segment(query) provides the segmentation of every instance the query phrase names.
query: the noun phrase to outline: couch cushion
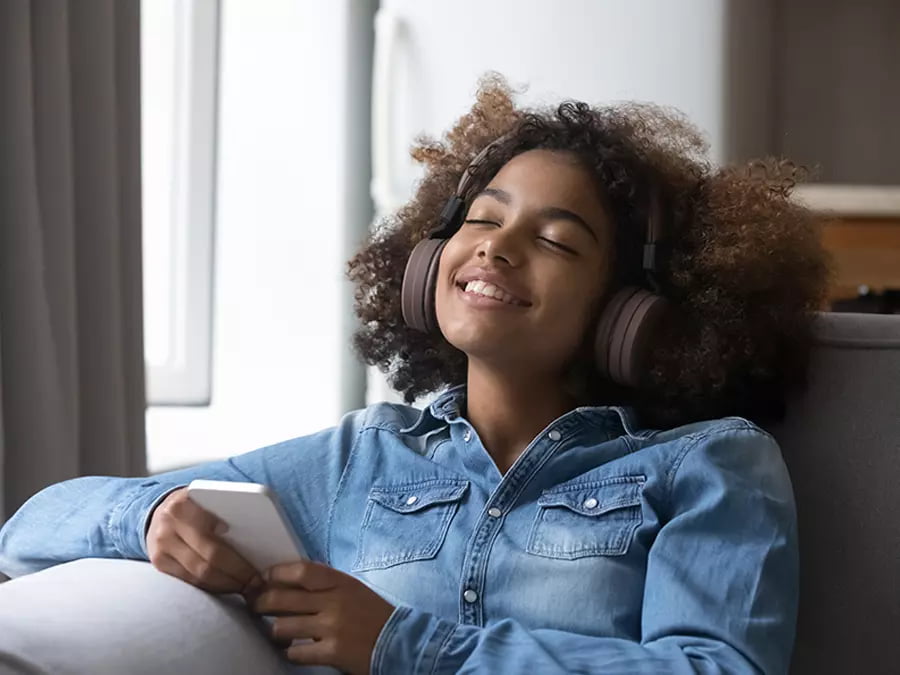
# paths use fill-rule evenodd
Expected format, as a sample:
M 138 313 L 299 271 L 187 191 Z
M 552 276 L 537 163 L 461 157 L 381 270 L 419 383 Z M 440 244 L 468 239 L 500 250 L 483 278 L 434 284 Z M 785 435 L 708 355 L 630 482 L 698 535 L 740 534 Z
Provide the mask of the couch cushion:
M 800 612 L 792 672 L 800 675 L 830 673 L 900 673 L 900 496 L 900 315 L 822 314 L 819 319 L 808 390 L 791 403 L 785 423 L 771 429 L 781 445 L 793 481 L 798 510 L 801 563 Z
M 226 673 L 336 673 L 335 669 L 292 667 L 265 638 L 261 621 L 252 619 L 239 596 L 214 596 L 154 569 L 149 563 L 126 560 L 86 559 L 64 564 L 5 582 L 0 590 L 0 673 L 104 674 L 157 675 L 161 673 L 221 674 Z

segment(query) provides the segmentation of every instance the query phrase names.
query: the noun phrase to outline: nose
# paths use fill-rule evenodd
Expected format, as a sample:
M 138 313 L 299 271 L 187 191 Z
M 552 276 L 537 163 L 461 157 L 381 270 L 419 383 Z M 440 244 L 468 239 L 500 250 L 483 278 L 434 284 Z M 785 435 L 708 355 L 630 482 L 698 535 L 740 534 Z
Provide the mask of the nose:
M 476 252 L 479 259 L 495 262 L 501 262 L 514 267 L 521 262 L 521 246 L 517 236 L 516 229 L 508 223 L 503 226 L 493 229 L 486 233 L 478 245 Z

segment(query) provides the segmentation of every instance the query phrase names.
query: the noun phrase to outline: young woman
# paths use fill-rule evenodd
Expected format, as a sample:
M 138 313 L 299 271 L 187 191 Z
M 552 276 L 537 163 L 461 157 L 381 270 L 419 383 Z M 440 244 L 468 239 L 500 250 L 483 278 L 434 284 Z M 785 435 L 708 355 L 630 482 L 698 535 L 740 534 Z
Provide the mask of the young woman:
M 471 112 L 461 118 L 443 142 L 423 141 L 413 153 L 428 169 L 414 199 L 379 229 L 350 265 L 362 327 L 355 342 L 366 362 L 380 365 L 408 399 L 445 389 L 425 410 L 381 403 L 349 414 L 334 428 L 223 461 L 146 478 L 84 477 L 53 486 L 34 496 L 0 531 L 0 568 L 13 576 L 88 555 L 148 559 L 159 569 L 215 593 L 242 592 L 255 612 L 278 615 L 272 634 L 295 663 L 332 665 L 352 673 L 558 672 L 635 673 L 786 673 L 790 659 L 797 607 L 797 533 L 791 484 L 776 442 L 758 424 L 781 412 L 786 391 L 802 381 L 812 313 L 823 300 L 827 268 L 813 216 L 787 199 L 796 172 L 791 165 L 769 161 L 743 168 L 711 169 L 702 159 L 703 144 L 689 125 L 669 112 L 638 106 L 595 108 L 569 101 L 552 110 L 518 111 L 503 80 L 486 79 Z M 187 499 L 183 486 L 198 477 L 266 483 L 276 491 L 313 561 L 279 566 L 261 576 L 216 536 L 216 520 Z

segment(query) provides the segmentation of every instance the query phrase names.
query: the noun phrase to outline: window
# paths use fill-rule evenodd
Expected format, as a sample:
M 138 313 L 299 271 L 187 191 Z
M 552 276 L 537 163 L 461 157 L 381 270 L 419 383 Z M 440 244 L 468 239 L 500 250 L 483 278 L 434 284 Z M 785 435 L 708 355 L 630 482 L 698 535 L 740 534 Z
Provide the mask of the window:
M 143 0 L 142 5 L 142 136 L 145 345 L 148 403 L 152 405 L 205 405 L 210 398 L 212 252 L 215 182 L 217 52 L 219 0 Z
M 147 347 L 151 402 L 146 415 L 148 467 L 152 473 L 224 458 L 336 424 L 342 412 L 362 405 L 365 383 L 363 369 L 350 352 L 352 290 L 344 278 L 345 263 L 370 223 L 369 87 L 374 0 L 336 0 L 321 4 L 284 0 L 220 3 L 217 18 L 208 0 L 166 0 L 164 12 L 156 0 L 144 0 L 153 14 L 143 27 L 150 36 L 145 52 L 146 70 L 167 88 L 161 95 L 147 89 L 155 83 L 148 77 L 145 105 L 160 105 L 170 121 L 155 139 L 144 136 L 149 160 L 168 142 L 171 157 L 162 159 L 158 175 L 167 181 L 155 206 L 162 219 L 147 211 Z M 185 384 L 180 372 L 197 372 L 202 365 L 202 396 L 169 395 L 158 382 Z M 201 358 L 190 352 L 201 331 L 207 353 Z M 211 215 L 215 217 L 215 262 L 210 265 Z M 187 73 L 180 82 L 174 72 L 180 67 Z M 211 310 L 198 299 L 211 299 Z

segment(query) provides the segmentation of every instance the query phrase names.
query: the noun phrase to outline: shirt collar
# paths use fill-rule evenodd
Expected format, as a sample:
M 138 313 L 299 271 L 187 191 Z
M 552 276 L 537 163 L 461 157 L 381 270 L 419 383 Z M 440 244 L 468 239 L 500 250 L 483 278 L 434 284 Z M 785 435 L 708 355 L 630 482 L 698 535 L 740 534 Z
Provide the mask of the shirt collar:
M 626 434 L 632 437 L 642 437 L 647 435 L 648 431 L 641 428 L 635 409 L 629 406 L 584 406 L 576 409 L 579 414 L 591 421 L 609 428 L 611 421 L 616 432 L 620 434 Z
M 414 423 L 409 427 L 400 431 L 414 435 L 422 435 L 442 426 L 460 417 L 465 404 L 466 392 L 466 385 L 457 385 L 447 390 L 435 398 L 432 403 L 423 409 Z
M 436 397 L 431 404 L 423 409 L 414 423 L 401 432 L 416 435 L 425 434 L 459 418 L 465 406 L 466 396 L 466 386 L 462 384 L 448 389 Z M 633 437 L 643 437 L 652 432 L 641 428 L 635 409 L 629 406 L 584 406 L 576 409 L 578 413 L 589 421 L 608 428 L 611 419 L 616 421 L 617 430 Z

